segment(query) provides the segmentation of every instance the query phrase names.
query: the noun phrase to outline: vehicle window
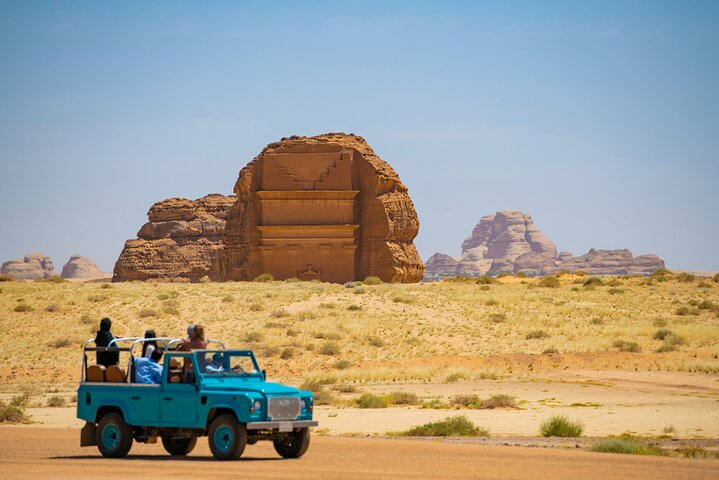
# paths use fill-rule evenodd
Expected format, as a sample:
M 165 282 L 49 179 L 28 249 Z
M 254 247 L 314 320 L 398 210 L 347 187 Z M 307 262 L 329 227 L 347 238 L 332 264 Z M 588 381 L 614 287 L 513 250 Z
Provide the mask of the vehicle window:
M 232 354 L 220 352 L 209 352 L 205 354 L 205 365 L 203 371 L 205 375 L 228 374 L 259 374 L 252 360 L 249 356 Z

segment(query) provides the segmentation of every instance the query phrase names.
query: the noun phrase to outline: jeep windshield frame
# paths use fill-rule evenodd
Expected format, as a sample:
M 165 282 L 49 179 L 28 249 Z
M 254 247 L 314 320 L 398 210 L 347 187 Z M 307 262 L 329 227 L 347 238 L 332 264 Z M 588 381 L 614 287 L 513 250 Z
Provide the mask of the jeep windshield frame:
M 198 370 L 199 375 L 204 379 L 231 377 L 256 378 L 264 381 L 264 376 L 253 352 L 249 350 L 194 350 L 195 360 L 197 365 L 204 365 L 204 367 Z M 232 357 L 242 357 L 250 360 L 254 370 L 253 372 L 241 371 L 232 371 L 230 366 Z M 208 372 L 206 368 L 212 364 L 212 357 L 217 354 L 222 355 L 222 370 L 215 372 Z

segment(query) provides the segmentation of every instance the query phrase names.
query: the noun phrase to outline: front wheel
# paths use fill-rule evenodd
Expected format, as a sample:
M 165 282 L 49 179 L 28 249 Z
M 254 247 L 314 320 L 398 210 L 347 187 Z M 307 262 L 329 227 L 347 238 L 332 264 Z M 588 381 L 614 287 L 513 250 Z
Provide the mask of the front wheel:
M 310 433 L 308 428 L 302 428 L 280 440 L 274 440 L 274 449 L 284 458 L 298 458 L 305 454 L 310 444 Z
M 170 455 L 177 456 L 183 456 L 189 454 L 195 447 L 197 440 L 197 436 L 192 436 L 190 437 L 162 437 L 162 443 L 165 449 Z
M 247 431 L 245 425 L 240 423 L 233 415 L 228 414 L 224 414 L 217 417 L 210 426 L 209 431 L 209 446 L 214 457 L 219 460 L 235 460 L 241 457 L 247 443 Z
M 106 457 L 115 458 L 121 458 L 126 456 L 130 450 L 132 445 L 133 439 L 132 429 L 125 423 L 121 414 L 113 412 L 105 415 L 100 419 L 96 432 L 96 443 L 101 454 Z

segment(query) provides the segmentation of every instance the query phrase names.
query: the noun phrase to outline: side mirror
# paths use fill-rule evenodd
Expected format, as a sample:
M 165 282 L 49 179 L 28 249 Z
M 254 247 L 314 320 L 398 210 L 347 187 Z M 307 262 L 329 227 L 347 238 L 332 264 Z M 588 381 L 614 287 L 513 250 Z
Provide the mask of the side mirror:
M 265 380 L 266 382 L 267 376 L 266 370 L 264 370 L 264 369 L 262 370 L 263 380 Z

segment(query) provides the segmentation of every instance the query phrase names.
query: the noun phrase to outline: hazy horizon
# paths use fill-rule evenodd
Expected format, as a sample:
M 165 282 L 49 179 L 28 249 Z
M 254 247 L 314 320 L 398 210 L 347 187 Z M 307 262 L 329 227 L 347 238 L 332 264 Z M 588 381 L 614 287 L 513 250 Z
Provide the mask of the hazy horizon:
M 169 197 L 198 198 L 210 193 L 230 194 L 240 169 L 268 144 L 283 137 L 343 131 L 363 136 L 374 150 L 395 169 L 408 189 L 420 217 L 420 232 L 415 242 L 424 261 L 437 251 L 454 256 L 481 217 L 499 210 L 520 210 L 531 215 L 537 227 L 561 249 L 580 256 L 590 249 L 629 248 L 634 255 L 656 253 L 672 268 L 718 272 L 719 197 L 719 3 L 633 1 L 580 4 L 573 2 L 466 3 L 462 2 L 333 3 L 249 2 L 177 3 L 11 2 L 0 3 L 0 223 L 0 263 L 38 250 L 52 257 L 58 272 L 72 253 L 85 255 L 110 272 L 126 240 L 135 237 L 151 204 Z

